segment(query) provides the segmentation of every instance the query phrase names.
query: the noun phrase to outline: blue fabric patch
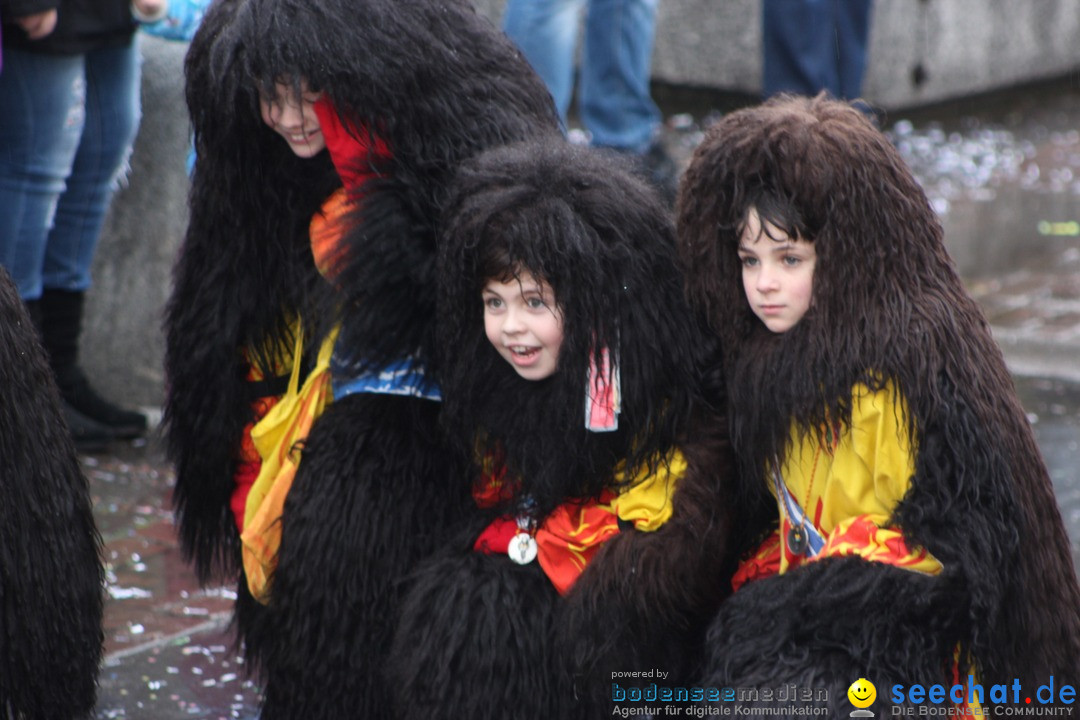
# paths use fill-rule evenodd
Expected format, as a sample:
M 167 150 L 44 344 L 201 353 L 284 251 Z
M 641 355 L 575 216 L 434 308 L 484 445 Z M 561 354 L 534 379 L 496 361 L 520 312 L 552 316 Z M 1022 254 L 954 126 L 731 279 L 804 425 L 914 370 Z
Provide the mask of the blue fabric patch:
M 191 40 L 199 26 L 211 0 L 170 0 L 166 16 L 159 21 L 141 25 L 141 29 L 147 33 L 168 40 L 187 42 Z
M 396 361 L 378 370 L 358 370 L 355 365 L 335 355 L 331 361 L 332 385 L 334 401 L 352 394 L 363 393 L 384 394 L 416 397 L 436 401 L 442 401 L 440 389 L 435 382 L 425 376 L 425 368 L 421 362 L 411 357 Z

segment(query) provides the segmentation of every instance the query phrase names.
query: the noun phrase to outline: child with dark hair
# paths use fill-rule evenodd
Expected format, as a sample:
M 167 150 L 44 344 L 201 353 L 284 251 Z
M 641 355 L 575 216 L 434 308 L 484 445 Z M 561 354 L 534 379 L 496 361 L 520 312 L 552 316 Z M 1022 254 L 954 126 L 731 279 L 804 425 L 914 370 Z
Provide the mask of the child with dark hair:
M 515 145 L 491 151 L 461 169 L 450 201 L 440 252 L 439 331 L 444 350 L 445 423 L 478 460 L 472 487 L 479 518 L 457 543 L 419 567 L 394 638 L 393 669 L 404 718 L 589 718 L 611 714 L 612 672 L 662 667 L 672 684 L 687 680 L 698 656 L 704 626 L 723 594 L 727 514 L 720 500 L 727 455 L 722 422 L 690 422 L 707 411 L 696 402 L 696 366 L 701 344 L 683 300 L 670 219 L 656 196 L 622 168 L 592 152 L 560 143 Z
M 384 671 L 395 611 L 411 566 L 441 545 L 469 499 L 438 426 L 440 408 L 434 348 L 436 226 L 457 165 L 490 146 L 560 131 L 546 89 L 511 43 L 462 0 L 219 0 L 209 8 L 186 56 L 187 94 L 198 155 L 192 178 L 191 217 L 167 314 L 167 438 L 177 469 L 176 503 L 181 543 L 202 578 L 238 581 L 237 623 L 249 660 L 265 685 L 264 718 L 386 717 L 390 691 Z M 302 426 L 277 440 L 275 423 L 296 397 L 289 387 L 299 387 Z M 329 373 L 324 361 L 331 344 L 335 358 Z M 280 476 L 264 472 L 280 461 Z
M 729 388 L 731 433 L 741 472 L 743 512 L 760 517 L 761 547 L 738 569 L 735 594 L 724 604 L 709 633 L 710 659 L 703 686 L 827 688 L 833 714 L 846 715 L 845 690 L 860 677 L 876 684 L 878 717 L 897 701 L 894 686 L 964 686 L 945 700 L 971 711 L 1004 700 L 999 687 L 1018 680 L 1028 694 L 1046 682 L 1075 685 L 1080 678 L 1080 593 L 1050 481 L 999 350 L 977 305 L 966 292 L 942 243 L 942 229 L 921 189 L 890 142 L 856 108 L 823 97 L 784 97 L 729 115 L 711 129 L 690 163 L 678 204 L 679 244 L 691 300 L 719 338 Z

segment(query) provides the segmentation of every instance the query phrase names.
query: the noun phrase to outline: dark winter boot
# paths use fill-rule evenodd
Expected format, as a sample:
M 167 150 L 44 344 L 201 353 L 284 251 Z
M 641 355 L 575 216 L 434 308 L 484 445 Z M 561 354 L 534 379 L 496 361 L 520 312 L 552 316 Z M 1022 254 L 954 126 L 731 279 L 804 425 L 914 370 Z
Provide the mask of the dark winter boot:
M 41 336 L 41 315 L 40 300 L 24 300 L 24 305 L 30 318 L 32 323 L 36 330 L 39 341 Z
M 84 292 L 45 289 L 40 300 L 41 334 L 62 398 L 67 406 L 85 419 L 102 426 L 118 438 L 131 438 L 143 435 L 148 427 L 144 414 L 120 407 L 101 397 L 91 385 L 78 364 L 78 345 L 82 322 L 85 296 Z M 70 424 L 73 420 L 68 412 Z
M 62 411 L 76 449 L 79 453 L 94 453 L 106 450 L 109 442 L 117 439 L 117 435 L 109 428 L 87 417 L 80 413 L 66 401 L 62 401 Z
M 106 448 L 108 443 L 116 438 L 112 430 L 80 413 L 66 401 L 61 400 L 62 411 L 77 451 L 89 453 L 102 451 Z M 38 299 L 24 302 L 40 340 L 42 332 L 42 323 L 41 304 Z
M 674 160 L 665 147 L 661 139 L 657 138 L 640 154 L 625 148 L 603 147 L 601 149 L 626 158 L 630 158 L 630 168 L 657 191 L 663 201 L 670 207 L 674 206 L 678 183 L 678 168 Z

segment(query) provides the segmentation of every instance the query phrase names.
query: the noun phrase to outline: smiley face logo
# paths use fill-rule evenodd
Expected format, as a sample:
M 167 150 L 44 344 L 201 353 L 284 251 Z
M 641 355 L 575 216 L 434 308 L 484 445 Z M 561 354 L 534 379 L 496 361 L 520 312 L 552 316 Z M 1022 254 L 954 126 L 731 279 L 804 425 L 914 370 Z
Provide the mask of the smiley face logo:
M 850 685 L 847 692 L 848 699 L 853 706 L 862 709 L 872 705 L 876 698 L 876 688 L 871 682 L 864 678 L 860 678 Z

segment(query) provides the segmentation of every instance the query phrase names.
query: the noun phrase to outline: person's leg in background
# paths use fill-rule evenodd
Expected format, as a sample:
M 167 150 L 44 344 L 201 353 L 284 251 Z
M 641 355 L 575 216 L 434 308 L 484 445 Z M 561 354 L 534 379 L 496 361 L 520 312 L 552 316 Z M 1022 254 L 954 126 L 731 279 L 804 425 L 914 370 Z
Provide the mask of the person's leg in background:
M 84 311 L 85 294 L 90 285 L 90 269 L 112 195 L 127 166 L 140 118 L 140 59 L 137 43 L 133 40 L 128 46 L 103 48 L 85 54 L 86 98 L 86 119 L 66 191 L 61 195 L 45 248 L 42 276 L 43 289 L 41 296 L 42 337 L 64 401 L 80 413 L 107 427 L 119 437 L 137 436 L 146 430 L 146 418 L 142 414 L 119 407 L 99 396 L 90 384 L 78 364 L 78 348 Z
M 35 325 L 41 330 L 42 271 L 47 239 L 79 145 L 85 118 L 85 91 L 84 58 L 80 55 L 67 56 L 25 52 L 9 48 L 5 53 L 5 71 L 0 74 L 0 186 L 0 262 L 10 273 Z M 64 403 L 64 415 L 77 446 L 83 450 L 98 449 L 114 437 L 112 431 Z
M 840 97 L 853 100 L 861 97 L 864 77 L 867 63 L 872 4 L 872 0 L 834 0 L 835 21 L 839 48 L 839 61 L 838 76 Z
M 650 94 L 650 78 L 657 0 L 590 0 L 587 17 L 580 81 L 579 100 L 582 123 L 591 134 L 593 145 L 617 149 L 634 154 L 643 154 L 652 142 L 659 125 L 661 115 Z
M 762 20 L 763 54 L 763 96 L 768 97 L 783 91 L 812 96 L 823 90 L 840 99 L 854 99 L 859 97 L 866 64 L 870 14 L 872 0 L 764 0 Z
M 6 68 L 0 75 L 0 172 L 0 262 L 11 275 L 24 302 L 38 301 L 42 291 L 42 271 L 46 244 L 60 198 L 73 165 L 85 118 L 85 85 L 82 56 L 49 55 L 9 49 L 5 54 Z
M 589 134 L 593 146 L 610 149 L 638 158 L 646 176 L 670 202 L 675 197 L 676 167 L 658 138 L 661 115 L 650 94 L 650 78 L 657 0 L 588 0 L 585 24 L 585 37 L 578 86 L 578 106 L 581 123 Z M 575 86 L 575 49 L 585 0 L 508 0 L 503 20 L 504 31 L 515 42 L 551 92 L 564 126 Z
M 587 13 L 578 98 L 582 124 L 590 134 L 592 146 L 613 149 L 639 158 L 649 179 L 669 200 L 674 198 L 676 168 L 659 140 L 661 113 L 651 96 L 650 79 L 658 0 L 590 0 Z
M 564 127 L 574 88 L 575 64 L 575 50 L 584 0 L 508 0 L 503 17 L 503 29 L 514 42 L 546 85 L 554 100 Z
M 824 88 L 837 97 L 839 83 L 835 70 L 836 41 L 832 25 L 832 0 L 764 0 L 762 22 L 763 64 L 763 96 L 768 97 L 781 92 L 786 92 L 812 96 Z

